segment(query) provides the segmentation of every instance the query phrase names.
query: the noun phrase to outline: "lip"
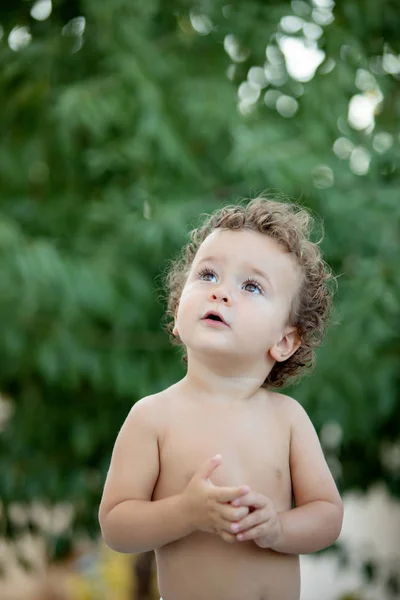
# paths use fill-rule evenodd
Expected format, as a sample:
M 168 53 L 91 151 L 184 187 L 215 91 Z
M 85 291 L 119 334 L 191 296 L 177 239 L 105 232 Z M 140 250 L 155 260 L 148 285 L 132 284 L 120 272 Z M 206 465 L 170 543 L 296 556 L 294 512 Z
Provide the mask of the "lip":
M 221 321 L 208 320 L 207 322 L 211 325 L 216 326 L 225 326 L 229 327 L 228 323 L 225 320 L 221 314 L 217 311 L 208 311 L 203 317 L 201 320 L 203 321 L 208 319 L 209 316 L 212 315 L 219 317 Z

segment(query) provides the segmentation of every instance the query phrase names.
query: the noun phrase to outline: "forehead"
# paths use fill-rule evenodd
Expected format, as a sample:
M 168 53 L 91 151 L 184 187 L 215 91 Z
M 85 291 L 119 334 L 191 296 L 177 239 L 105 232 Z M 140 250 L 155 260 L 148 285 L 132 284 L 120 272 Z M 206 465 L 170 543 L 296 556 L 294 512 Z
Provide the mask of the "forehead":
M 299 275 L 297 264 L 294 257 L 281 245 L 268 235 L 253 230 L 236 230 L 216 229 L 203 242 L 198 250 L 195 259 L 196 264 L 205 259 L 211 257 L 218 261 L 242 268 L 253 268 L 264 272 L 276 287 L 285 287 L 289 284 L 297 285 Z

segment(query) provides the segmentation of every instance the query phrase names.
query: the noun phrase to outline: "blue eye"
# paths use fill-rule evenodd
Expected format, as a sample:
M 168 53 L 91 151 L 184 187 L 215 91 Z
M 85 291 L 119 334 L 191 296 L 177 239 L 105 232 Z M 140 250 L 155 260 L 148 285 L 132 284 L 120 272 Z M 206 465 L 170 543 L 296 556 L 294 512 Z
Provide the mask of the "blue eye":
M 199 278 L 204 281 L 216 282 L 217 278 L 217 276 L 215 272 L 211 269 L 207 268 L 202 268 L 198 273 Z
M 248 292 L 254 294 L 262 294 L 263 290 L 260 284 L 253 280 L 248 280 L 243 283 L 243 289 Z

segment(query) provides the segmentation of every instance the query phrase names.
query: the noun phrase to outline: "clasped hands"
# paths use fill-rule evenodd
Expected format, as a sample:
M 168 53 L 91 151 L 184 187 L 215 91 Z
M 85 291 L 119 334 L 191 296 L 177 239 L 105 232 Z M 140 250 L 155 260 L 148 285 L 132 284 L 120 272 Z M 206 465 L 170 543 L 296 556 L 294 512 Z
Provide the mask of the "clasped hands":
M 254 540 L 256 544 L 263 548 L 267 548 L 272 546 L 280 540 L 282 533 L 281 523 L 272 501 L 267 497 L 259 493 L 254 492 L 248 488 L 250 490 L 242 496 L 230 502 L 232 507 L 245 507 L 249 509 L 247 515 L 232 523 L 230 527 L 232 533 L 228 532 L 228 536 L 232 536 L 239 542 Z M 229 538 L 223 538 L 231 542 L 236 540 Z
M 246 485 L 234 487 L 217 487 L 210 480 L 211 475 L 221 463 L 221 456 L 217 455 L 200 468 L 193 477 L 182 494 L 182 506 L 192 525 L 194 530 L 216 533 L 225 541 L 231 543 L 253 540 L 259 546 L 263 548 L 271 548 L 281 540 L 282 536 L 281 522 L 272 502 L 268 497 L 253 491 Z

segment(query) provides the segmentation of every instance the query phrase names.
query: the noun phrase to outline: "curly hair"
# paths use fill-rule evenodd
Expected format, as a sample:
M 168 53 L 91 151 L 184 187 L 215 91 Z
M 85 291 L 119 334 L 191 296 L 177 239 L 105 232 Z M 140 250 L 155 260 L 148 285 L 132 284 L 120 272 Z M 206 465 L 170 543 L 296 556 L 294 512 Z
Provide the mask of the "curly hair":
M 288 252 L 294 256 L 300 269 L 301 277 L 298 293 L 293 300 L 289 316 L 289 324 L 296 329 L 302 343 L 297 351 L 285 361 L 275 363 L 262 386 L 280 388 L 313 367 L 315 363 L 315 349 L 321 344 L 331 312 L 333 291 L 331 284 L 334 279 L 328 266 L 323 259 L 319 247 L 320 241 L 314 242 L 309 238 L 315 222 L 309 211 L 293 203 L 274 200 L 261 196 L 250 201 L 245 205 L 229 205 L 217 210 L 207 217 L 201 226 L 191 231 L 189 242 L 178 257 L 171 264 L 165 278 L 167 293 L 167 330 L 170 334 L 174 343 L 183 346 L 181 340 L 172 334 L 175 317 L 181 294 L 196 254 L 202 242 L 216 229 L 249 230 L 260 232 L 275 240 Z

